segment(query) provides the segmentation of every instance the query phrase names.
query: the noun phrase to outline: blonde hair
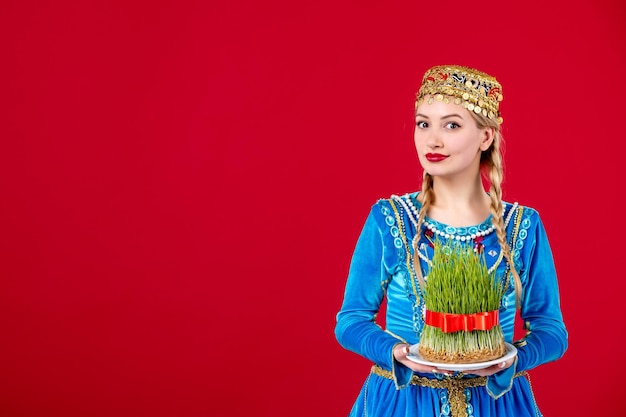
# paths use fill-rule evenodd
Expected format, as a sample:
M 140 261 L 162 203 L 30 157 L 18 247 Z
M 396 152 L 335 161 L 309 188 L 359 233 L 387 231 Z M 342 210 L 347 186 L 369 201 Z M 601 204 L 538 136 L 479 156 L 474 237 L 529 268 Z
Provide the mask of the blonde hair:
M 481 172 L 488 175 L 490 185 L 489 194 L 491 202 L 490 209 L 492 216 L 492 222 L 504 257 L 508 263 L 510 270 L 513 275 L 516 297 L 516 306 L 520 309 L 522 292 L 521 280 L 518 272 L 515 267 L 511 250 L 506 239 L 506 231 L 504 226 L 502 198 L 503 167 L 502 150 L 503 141 L 499 123 L 480 114 L 469 111 L 479 128 L 492 128 L 494 133 L 494 140 L 490 147 L 481 154 L 480 166 Z M 422 208 L 419 212 L 417 223 L 417 233 L 419 234 L 427 212 L 434 200 L 433 177 L 424 170 L 422 188 Z M 414 254 L 414 268 L 419 282 L 423 286 L 424 280 L 417 253 Z M 414 253 L 418 250 L 417 245 L 418 237 L 414 242 Z

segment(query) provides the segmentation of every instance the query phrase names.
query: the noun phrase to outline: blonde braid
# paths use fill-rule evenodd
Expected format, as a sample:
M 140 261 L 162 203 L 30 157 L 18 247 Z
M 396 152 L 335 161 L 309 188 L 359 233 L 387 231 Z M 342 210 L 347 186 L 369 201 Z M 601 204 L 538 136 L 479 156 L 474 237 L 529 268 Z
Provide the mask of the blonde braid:
M 479 128 L 490 127 L 494 132 L 494 139 L 490 148 L 481 155 L 481 166 L 488 168 L 490 187 L 489 195 L 491 200 L 490 209 L 492 220 L 503 255 L 507 261 L 514 280 L 516 307 L 521 308 L 522 287 L 521 279 L 515 267 L 511 250 L 507 242 L 506 230 L 504 226 L 502 198 L 503 164 L 501 153 L 502 136 L 498 124 L 494 121 L 470 111 Z M 435 198 L 433 188 L 433 178 L 424 170 L 422 188 L 422 206 L 417 220 L 416 231 L 416 237 L 413 242 L 414 255 L 413 264 L 420 286 L 424 287 L 425 283 L 418 256 L 418 243 L 422 225 L 427 212 Z
M 510 247 L 507 242 L 503 218 L 502 191 L 501 185 L 503 181 L 503 167 L 500 147 L 502 139 L 501 135 L 497 127 L 494 131 L 494 138 L 492 146 L 483 154 L 482 161 L 483 165 L 489 169 L 490 189 L 489 195 L 491 200 L 490 209 L 492 216 L 492 222 L 495 227 L 496 234 L 504 256 L 508 262 L 511 273 L 513 274 L 517 309 L 521 306 L 522 287 L 520 277 L 515 267 Z M 503 278 L 508 280 L 508 277 Z
M 416 226 L 416 234 L 413 243 L 414 256 L 413 261 L 414 268 L 419 284 L 424 289 L 425 283 L 419 260 L 418 251 L 419 251 L 418 242 L 420 238 L 421 230 L 422 225 L 427 212 L 430 206 L 434 201 L 435 198 L 432 186 L 433 184 L 433 177 L 424 171 L 423 175 L 422 192 L 422 207 L 419 213 Z

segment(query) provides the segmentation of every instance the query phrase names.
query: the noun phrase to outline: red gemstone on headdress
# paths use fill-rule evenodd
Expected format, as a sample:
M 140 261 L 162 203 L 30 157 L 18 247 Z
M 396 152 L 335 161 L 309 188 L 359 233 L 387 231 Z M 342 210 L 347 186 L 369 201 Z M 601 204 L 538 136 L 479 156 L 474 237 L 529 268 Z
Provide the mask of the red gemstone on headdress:
M 496 87 L 494 87 L 490 89 L 487 95 L 491 97 L 498 97 L 496 96 L 500 93 L 500 89 Z
M 448 80 L 447 79 L 449 76 L 449 74 L 439 73 L 440 78 L 444 80 Z

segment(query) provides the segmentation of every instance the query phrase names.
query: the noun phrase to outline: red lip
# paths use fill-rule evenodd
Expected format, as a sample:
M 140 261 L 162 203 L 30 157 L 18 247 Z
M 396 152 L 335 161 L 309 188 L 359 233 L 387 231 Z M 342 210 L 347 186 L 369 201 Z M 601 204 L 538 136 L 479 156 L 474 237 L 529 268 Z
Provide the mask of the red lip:
M 433 162 L 438 162 L 443 160 L 447 158 L 449 156 L 436 153 L 427 153 L 425 156 L 428 161 Z

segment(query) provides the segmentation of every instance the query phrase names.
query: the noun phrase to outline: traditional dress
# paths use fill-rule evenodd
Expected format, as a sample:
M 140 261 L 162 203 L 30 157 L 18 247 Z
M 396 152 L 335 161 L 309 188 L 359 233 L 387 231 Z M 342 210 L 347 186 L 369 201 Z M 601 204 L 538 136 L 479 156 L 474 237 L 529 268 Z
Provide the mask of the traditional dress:
M 503 202 L 505 226 L 515 265 L 522 281 L 523 291 L 520 314 L 528 331 L 524 339 L 516 342 L 517 355 L 513 366 L 487 378 L 456 372 L 451 376 L 417 373 L 394 360 L 392 350 L 399 343 L 418 344 L 424 324 L 424 301 L 414 271 L 412 241 L 416 234 L 416 223 L 421 206 L 415 193 L 379 200 L 372 208 L 359 238 L 352 258 L 342 306 L 338 314 L 335 332 L 337 339 L 342 346 L 372 361 L 373 366 L 349 415 L 354 416 L 454 416 L 482 417 L 491 416 L 542 416 L 534 400 L 529 381 L 525 372 L 539 365 L 560 358 L 567 349 L 567 334 L 561 314 L 556 272 L 547 236 L 539 215 L 533 208 Z M 500 322 L 506 342 L 513 343 L 514 323 L 516 312 L 514 283 L 491 223 L 491 216 L 481 224 L 468 227 L 451 227 L 426 217 L 418 245 L 422 270 L 427 276 L 433 252 L 425 234 L 435 235 L 477 247 L 484 252 L 488 268 L 495 270 L 504 292 L 499 311 Z M 386 296 L 385 331 L 376 323 L 376 316 Z

